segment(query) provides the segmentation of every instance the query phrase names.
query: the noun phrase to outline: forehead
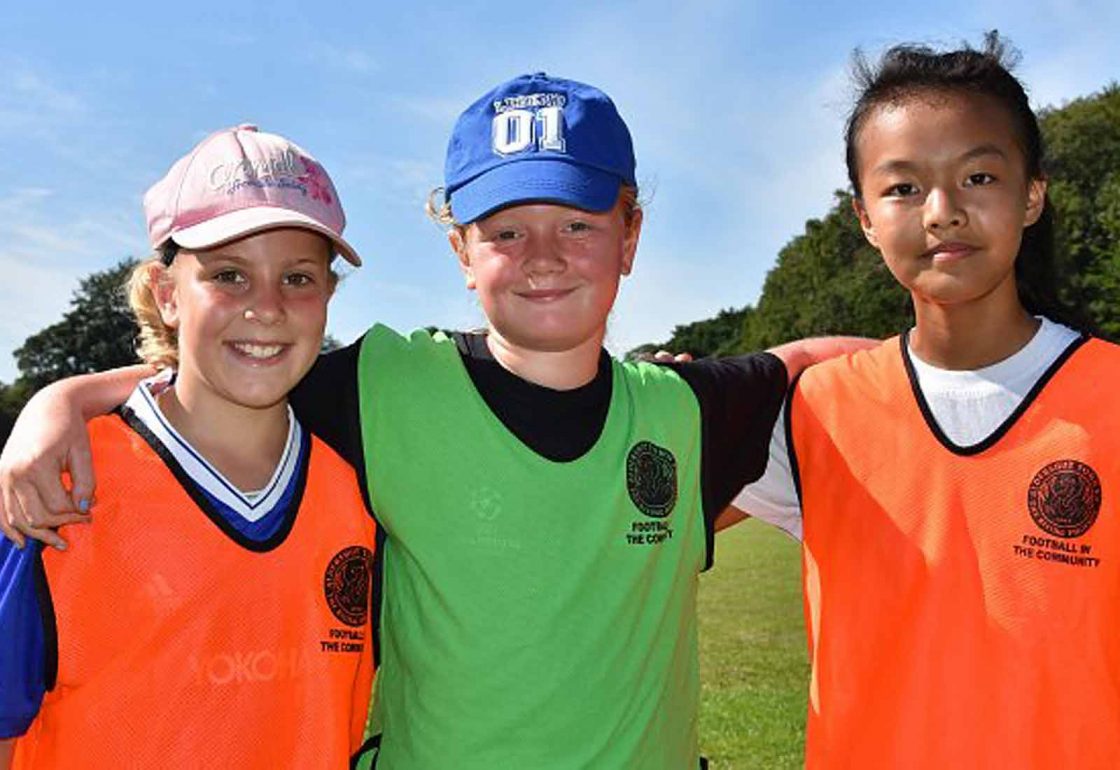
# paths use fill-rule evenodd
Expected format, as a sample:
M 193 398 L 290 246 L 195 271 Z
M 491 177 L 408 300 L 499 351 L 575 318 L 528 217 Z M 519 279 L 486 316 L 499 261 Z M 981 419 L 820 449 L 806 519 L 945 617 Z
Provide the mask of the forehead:
M 224 258 L 253 263 L 304 261 L 329 262 L 332 255 L 331 243 L 328 238 L 316 232 L 300 228 L 275 228 L 249 235 L 209 249 L 195 251 L 200 261 Z
M 479 225 L 504 221 L 543 222 L 574 217 L 588 218 L 597 217 L 608 217 L 621 210 L 618 203 L 606 211 L 596 212 L 556 203 L 522 203 L 503 208 L 478 221 Z
M 963 92 L 926 91 L 913 94 L 879 105 L 870 111 L 857 137 L 857 149 L 862 171 L 871 170 L 884 162 L 897 161 L 932 163 L 954 160 L 979 147 L 989 146 L 998 149 L 1007 158 L 1023 158 L 1012 117 L 1007 109 L 996 100 L 982 95 Z

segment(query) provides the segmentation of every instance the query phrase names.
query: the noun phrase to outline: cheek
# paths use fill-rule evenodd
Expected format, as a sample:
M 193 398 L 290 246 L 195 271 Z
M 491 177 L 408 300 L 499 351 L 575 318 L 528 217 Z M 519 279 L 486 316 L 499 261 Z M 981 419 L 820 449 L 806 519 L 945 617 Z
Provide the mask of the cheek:
M 203 286 L 193 290 L 179 293 L 177 306 L 181 333 L 187 333 L 191 330 L 202 330 L 219 328 L 228 322 L 230 318 L 236 315 L 241 305 L 234 297 L 220 291 L 207 291 Z
M 885 206 L 869 213 L 880 248 L 884 255 L 894 249 L 910 249 L 912 244 L 925 243 L 926 233 L 922 222 L 921 211 L 917 208 L 907 209 Z
M 485 297 L 511 284 L 516 280 L 517 276 L 513 260 L 500 254 L 479 254 L 472 257 L 471 268 L 475 283 L 475 290 L 481 297 Z
M 312 329 L 321 329 L 325 327 L 327 318 L 328 296 L 321 294 L 310 294 L 306 296 L 291 298 L 286 303 L 289 317 L 294 319 L 302 326 Z

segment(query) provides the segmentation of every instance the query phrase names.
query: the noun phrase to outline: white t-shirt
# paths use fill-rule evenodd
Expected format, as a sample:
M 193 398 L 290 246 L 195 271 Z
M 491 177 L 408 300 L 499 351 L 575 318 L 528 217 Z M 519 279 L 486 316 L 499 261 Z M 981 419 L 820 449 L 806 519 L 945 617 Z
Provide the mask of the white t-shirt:
M 977 370 L 961 371 L 941 369 L 922 361 L 910 351 L 910 358 L 923 396 L 939 428 L 951 442 L 963 448 L 982 442 L 1004 423 L 1048 369 L 1080 335 L 1068 327 L 1040 317 L 1041 325 L 1028 344 L 1007 359 Z M 788 400 L 772 432 L 767 469 L 759 480 L 745 487 L 731 504 L 755 517 L 779 527 L 798 539 L 802 536 L 802 514 L 792 474 L 786 440 L 785 417 Z

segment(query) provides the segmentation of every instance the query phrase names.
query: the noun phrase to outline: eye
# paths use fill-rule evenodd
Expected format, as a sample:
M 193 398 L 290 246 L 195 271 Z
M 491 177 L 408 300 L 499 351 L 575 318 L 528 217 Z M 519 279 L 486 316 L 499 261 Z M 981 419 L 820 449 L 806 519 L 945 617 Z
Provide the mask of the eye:
M 569 222 L 565 227 L 566 230 L 571 233 L 582 233 L 589 232 L 593 229 L 592 225 L 588 222 L 580 220 Z
M 246 280 L 242 273 L 235 269 L 227 268 L 216 271 L 212 276 L 212 280 L 217 283 L 224 284 L 237 284 L 244 283 Z
M 968 175 L 966 182 L 966 186 L 983 186 L 988 185 L 996 181 L 996 178 L 991 174 L 984 172 L 978 172 Z
M 492 236 L 493 240 L 503 242 L 509 242 L 517 239 L 519 235 L 517 231 L 513 229 L 501 229 L 494 232 Z
M 885 195 L 889 197 L 909 197 L 917 194 L 918 190 L 917 186 L 912 183 L 907 182 L 903 182 L 892 185 L 885 190 Z
M 300 287 L 309 286 L 315 284 L 315 278 L 311 274 L 300 272 L 290 273 L 284 276 L 284 283 L 291 286 Z

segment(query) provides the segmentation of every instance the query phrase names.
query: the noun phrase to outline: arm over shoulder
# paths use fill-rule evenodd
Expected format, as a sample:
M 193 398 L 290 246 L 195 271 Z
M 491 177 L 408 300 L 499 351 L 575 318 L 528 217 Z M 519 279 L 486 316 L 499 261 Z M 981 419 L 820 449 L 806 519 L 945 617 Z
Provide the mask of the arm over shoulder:
M 700 406 L 702 438 L 701 479 L 705 519 L 709 538 L 709 564 L 715 520 L 744 485 L 757 479 L 766 468 L 770 438 L 786 391 L 788 377 L 785 365 L 779 358 L 768 353 L 748 355 L 683 363 L 666 364 L 682 377 L 695 394 Z

